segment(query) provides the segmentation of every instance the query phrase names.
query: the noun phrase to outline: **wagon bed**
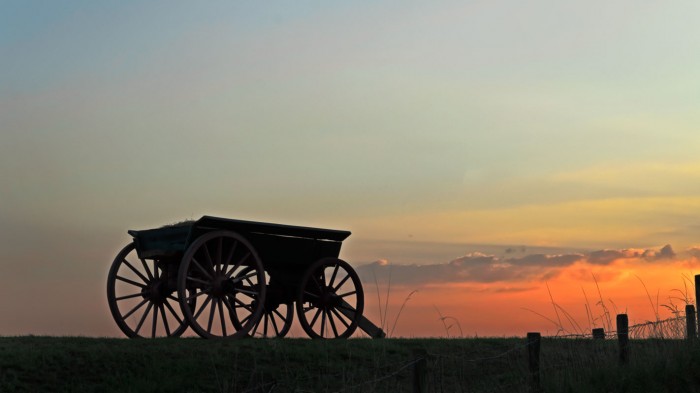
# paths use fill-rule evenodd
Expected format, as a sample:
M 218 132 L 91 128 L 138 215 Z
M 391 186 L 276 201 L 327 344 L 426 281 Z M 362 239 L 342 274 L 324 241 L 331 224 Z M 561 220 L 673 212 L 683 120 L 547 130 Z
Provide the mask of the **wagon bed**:
M 150 258 L 168 256 L 179 253 L 183 253 L 189 244 L 196 238 L 205 232 L 224 229 L 246 234 L 265 235 L 329 242 L 341 242 L 351 235 L 350 231 L 329 229 L 250 221 L 208 216 L 204 216 L 198 220 L 185 222 L 166 226 L 160 228 L 143 230 L 129 230 L 128 233 L 134 238 L 139 256 L 143 258 Z

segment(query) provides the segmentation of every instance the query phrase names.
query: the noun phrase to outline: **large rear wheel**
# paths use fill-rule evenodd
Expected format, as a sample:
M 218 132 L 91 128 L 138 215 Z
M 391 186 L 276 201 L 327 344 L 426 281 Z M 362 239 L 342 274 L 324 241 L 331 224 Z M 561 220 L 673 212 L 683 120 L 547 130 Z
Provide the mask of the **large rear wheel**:
M 179 269 L 177 285 L 182 313 L 189 324 L 196 333 L 205 338 L 244 337 L 254 328 L 263 314 L 266 291 L 265 276 L 262 263 L 253 247 L 243 236 L 231 231 L 214 231 L 202 235 L 191 244 L 183 256 Z M 245 310 L 249 316 L 238 324 L 233 323 L 231 315 L 236 314 L 238 309 Z M 191 305 L 195 299 L 196 306 Z

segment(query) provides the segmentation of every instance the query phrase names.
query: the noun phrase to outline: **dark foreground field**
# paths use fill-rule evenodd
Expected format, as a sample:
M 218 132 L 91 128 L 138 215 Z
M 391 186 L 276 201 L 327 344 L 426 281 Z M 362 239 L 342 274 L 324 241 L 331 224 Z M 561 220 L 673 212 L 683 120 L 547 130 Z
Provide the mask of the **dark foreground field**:
M 525 339 L 355 339 L 343 341 L 315 341 L 304 339 L 251 339 L 232 341 L 189 339 L 126 340 L 120 339 L 28 337 L 0 337 L 0 392 L 367 392 L 412 392 L 415 360 L 425 356 L 428 392 L 525 392 L 529 390 L 528 380 L 527 345 Z M 541 384 L 546 392 L 700 392 L 700 345 L 677 340 L 643 340 L 631 342 L 630 363 L 625 366 L 618 365 L 616 341 L 594 342 L 589 340 L 543 339 L 541 347 Z

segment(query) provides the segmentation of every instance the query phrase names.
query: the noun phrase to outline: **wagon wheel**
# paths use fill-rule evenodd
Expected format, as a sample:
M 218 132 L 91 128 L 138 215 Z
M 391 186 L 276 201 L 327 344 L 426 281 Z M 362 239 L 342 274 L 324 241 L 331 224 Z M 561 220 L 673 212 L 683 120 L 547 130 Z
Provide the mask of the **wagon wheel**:
M 264 270 L 260 258 L 250 243 L 239 234 L 229 231 L 213 231 L 205 234 L 196 239 L 185 252 L 179 269 L 177 286 L 180 297 L 180 305 L 185 318 L 194 331 L 199 335 L 206 338 L 229 337 L 243 337 L 256 325 L 263 312 L 266 290 Z M 240 308 L 247 310 L 250 315 L 242 324 L 234 325 L 230 315 Z M 188 301 L 198 299 L 198 307 L 192 307 Z M 244 269 L 249 269 L 247 274 L 241 274 Z
M 258 336 L 263 338 L 272 337 L 284 337 L 288 332 L 291 327 L 294 315 L 294 311 L 293 302 L 283 302 L 283 289 L 267 284 L 266 298 L 262 316 L 248 334 L 254 337 Z M 231 319 L 234 326 L 238 329 L 242 329 L 242 323 L 245 323 L 251 314 L 251 310 L 241 306 L 231 313 Z M 246 277 L 251 273 L 252 268 L 245 268 L 238 273 L 235 277 Z M 234 294 L 234 299 L 241 298 L 244 302 L 246 294 L 240 293 Z M 268 274 L 265 282 L 269 283 Z M 249 281 L 248 277 L 243 281 Z
M 107 290 L 108 303 L 113 317 L 118 326 L 127 337 L 157 337 L 180 336 L 188 327 L 180 308 L 175 287 L 168 284 L 170 275 L 165 265 L 155 260 L 149 261 L 139 258 L 135 250 L 135 244 L 132 242 L 122 249 L 117 255 L 113 262 L 108 275 Z
M 358 275 L 347 262 L 336 258 L 323 258 L 312 265 L 305 274 L 302 280 L 296 306 L 298 318 L 303 329 L 312 338 L 347 338 L 356 330 L 363 311 L 364 299 L 362 286 Z

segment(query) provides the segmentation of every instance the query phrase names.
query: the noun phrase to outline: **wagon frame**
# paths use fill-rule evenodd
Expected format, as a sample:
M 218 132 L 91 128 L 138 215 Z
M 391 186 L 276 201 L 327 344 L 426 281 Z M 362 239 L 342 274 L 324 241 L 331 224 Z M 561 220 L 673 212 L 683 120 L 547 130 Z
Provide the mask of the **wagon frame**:
M 181 336 L 189 327 L 200 336 L 207 338 L 233 338 L 250 336 L 281 337 L 287 335 L 296 314 L 303 331 L 312 338 L 348 338 L 359 328 L 374 338 L 385 337 L 384 332 L 363 316 L 364 292 L 358 275 L 348 263 L 338 258 L 342 243 L 351 233 L 347 231 L 286 225 L 204 216 L 200 219 L 153 229 L 127 231 L 134 239 L 116 255 L 109 272 L 107 284 L 108 302 L 113 318 L 123 333 L 129 337 Z

